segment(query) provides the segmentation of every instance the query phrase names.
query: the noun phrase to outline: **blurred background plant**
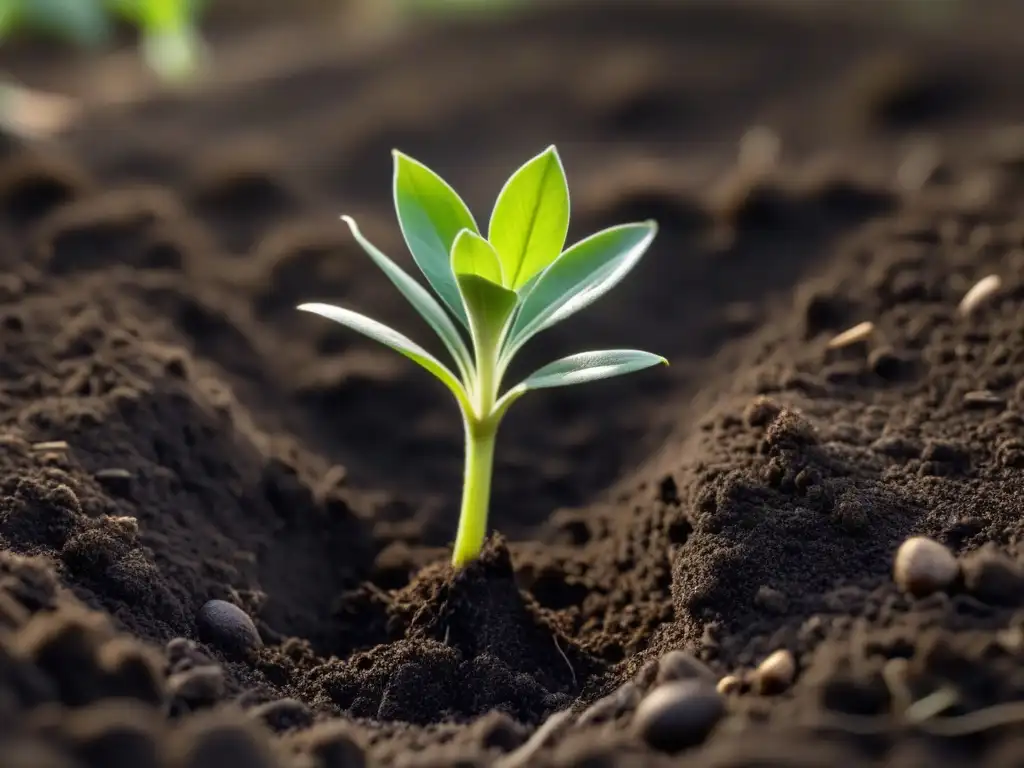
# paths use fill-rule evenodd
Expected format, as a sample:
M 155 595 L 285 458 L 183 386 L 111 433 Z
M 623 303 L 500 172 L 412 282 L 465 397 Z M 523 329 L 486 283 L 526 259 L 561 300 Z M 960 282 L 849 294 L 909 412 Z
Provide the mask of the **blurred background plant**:
M 181 80 L 197 73 L 202 57 L 202 38 L 198 32 L 203 11 L 222 4 L 220 0 L 0 0 L 0 43 L 15 38 L 46 38 L 95 50 L 103 49 L 115 41 L 118 24 L 136 28 L 140 34 L 140 44 L 145 60 L 161 78 L 170 81 Z M 464 15 L 468 13 L 499 13 L 534 3 L 539 0 L 333 0 L 338 7 L 359 2 L 382 14 L 403 17 Z M 901 10 L 922 23 L 944 23 L 963 4 L 957 0 L 891 0 L 880 4 L 880 10 Z M 234 13 L 247 13 L 246 4 L 235 1 L 223 3 Z M 290 0 L 278 0 L 283 5 L 300 4 Z M 322 0 L 321 6 L 331 6 L 332 0 Z
M 344 25 L 368 38 L 372 28 L 401 27 L 401 22 L 474 15 L 498 18 L 535 4 L 552 4 L 558 0 L 0 0 L 0 47 L 13 43 L 48 43 L 99 54 L 123 48 L 127 37 L 135 42 L 148 69 L 165 85 L 182 85 L 199 80 L 213 59 L 207 55 L 210 35 L 224 19 L 272 22 L 273 15 L 287 16 L 305 6 L 327 16 L 346 13 Z M 0 73 L 0 126 L 22 133 L 46 134 L 68 120 L 75 104 L 64 96 L 26 88 L 9 73 Z M 947 26 L 955 22 L 956 14 L 967 5 L 960 0 L 890 0 L 877 4 L 877 11 L 905 17 L 917 24 Z
M 197 72 L 201 54 L 200 38 L 197 29 L 197 19 L 207 0 L 0 0 L 0 42 L 20 37 L 45 37 L 91 49 L 103 49 L 114 40 L 118 24 L 127 24 L 139 29 L 141 50 L 148 64 L 165 80 L 180 80 Z
M 103 50 L 115 41 L 119 24 L 137 28 L 142 53 L 149 66 L 166 82 L 180 82 L 198 74 L 202 60 L 202 40 L 199 30 L 201 16 L 206 7 L 216 5 L 216 0 L 0 0 L 0 43 L 14 39 L 49 39 L 57 43 L 71 44 L 90 50 Z M 498 11 L 525 4 L 531 0 L 367 0 L 376 10 L 414 17 Z M 244 12 L 244 7 L 237 4 L 239 12 Z
M 0 46 L 16 43 L 47 43 L 98 54 L 122 47 L 126 31 L 136 40 L 147 67 L 166 85 L 183 85 L 200 78 L 208 58 L 200 29 L 207 16 L 227 13 L 236 18 L 252 15 L 257 18 L 275 4 L 261 0 L 101 0 L 0 0 Z M 78 106 L 73 98 L 25 87 L 8 73 L 0 73 L 0 127 L 24 135 L 48 135 L 67 123 Z M 356 19 L 414 19 L 430 16 L 498 11 L 527 4 L 531 0 L 300 0 L 278 0 L 281 4 L 345 8 L 360 6 L 367 12 Z

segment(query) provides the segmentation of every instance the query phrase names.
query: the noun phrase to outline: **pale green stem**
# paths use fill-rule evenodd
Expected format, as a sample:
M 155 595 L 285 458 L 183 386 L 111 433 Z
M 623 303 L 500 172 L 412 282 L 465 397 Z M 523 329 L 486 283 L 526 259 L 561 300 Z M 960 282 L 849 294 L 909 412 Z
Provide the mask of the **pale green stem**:
M 479 422 L 470 417 L 466 419 L 466 450 L 463 495 L 457 534 L 453 552 L 452 565 L 460 568 L 478 557 L 486 538 L 495 446 L 498 424 L 497 420 L 489 419 Z
M 464 412 L 465 436 L 465 463 L 463 493 L 458 529 L 452 557 L 453 567 L 460 568 L 478 557 L 486 538 L 496 437 L 501 418 L 495 409 L 501 374 L 498 369 L 492 339 L 482 338 L 474 327 L 474 345 L 477 351 L 476 368 L 477 376 L 470 396 L 473 412 Z

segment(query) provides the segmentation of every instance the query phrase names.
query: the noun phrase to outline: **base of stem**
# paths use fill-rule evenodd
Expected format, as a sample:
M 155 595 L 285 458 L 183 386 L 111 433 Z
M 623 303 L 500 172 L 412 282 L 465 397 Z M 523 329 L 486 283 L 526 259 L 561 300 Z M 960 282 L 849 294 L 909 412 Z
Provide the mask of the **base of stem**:
M 451 564 L 456 568 L 464 567 L 479 556 L 486 538 L 497 426 L 484 429 L 477 425 L 466 423 L 466 450 L 463 495 L 458 528 Z

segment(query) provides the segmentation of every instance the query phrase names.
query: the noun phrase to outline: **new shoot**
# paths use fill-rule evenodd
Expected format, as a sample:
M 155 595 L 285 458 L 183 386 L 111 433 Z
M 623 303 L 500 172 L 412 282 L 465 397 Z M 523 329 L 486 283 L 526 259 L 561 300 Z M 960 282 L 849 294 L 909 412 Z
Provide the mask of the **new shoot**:
M 588 306 L 619 283 L 647 251 L 658 230 L 654 220 L 609 227 L 565 249 L 571 204 L 564 169 L 553 145 L 517 169 L 501 189 L 484 235 L 461 197 L 438 175 L 418 161 L 394 150 L 394 203 L 403 236 L 413 258 L 440 301 L 365 238 L 352 217 L 343 217 L 357 242 L 438 335 L 452 358 L 453 370 L 403 334 L 354 311 L 322 303 L 305 303 L 298 308 L 336 321 L 407 356 L 438 378 L 455 396 L 463 417 L 466 449 L 461 511 L 452 562 L 458 568 L 478 557 L 486 537 L 496 437 L 503 418 L 515 401 L 531 390 L 579 384 L 638 371 L 668 361 L 657 355 L 629 348 L 576 353 L 544 366 L 516 385 L 503 390 L 503 380 L 513 358 L 531 338 Z

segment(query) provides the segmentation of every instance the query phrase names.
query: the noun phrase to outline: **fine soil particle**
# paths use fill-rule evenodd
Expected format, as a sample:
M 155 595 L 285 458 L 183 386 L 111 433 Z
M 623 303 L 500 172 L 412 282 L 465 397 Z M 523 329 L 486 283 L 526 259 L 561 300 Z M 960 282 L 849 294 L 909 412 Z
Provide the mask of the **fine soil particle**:
M 893 6 L 623 2 L 546 4 L 497 26 L 471 19 L 401 32 L 355 51 L 286 49 L 218 25 L 225 61 L 246 62 L 263 75 L 88 110 L 63 135 L 43 144 L 4 138 L 0 158 L 0 751 L 11 768 L 359 768 L 382 766 L 610 766 L 679 764 L 710 766 L 910 765 L 995 767 L 1023 762 L 1024 624 L 1024 198 L 1022 9 L 993 2 L 991 15 L 899 3 Z M 410 267 L 390 202 L 391 148 L 399 148 L 443 173 L 482 218 L 509 172 L 552 142 L 560 147 L 573 193 L 572 241 L 608 225 L 654 217 L 661 231 L 646 259 L 610 296 L 532 341 L 512 375 L 582 348 L 637 346 L 669 357 L 671 368 L 524 397 L 501 430 L 489 539 L 481 560 L 456 573 L 448 565 L 462 474 L 462 435 L 455 402 L 414 364 L 295 307 L 306 300 L 345 303 L 426 341 L 426 328 L 355 244 L 338 216 L 349 213 L 385 252 Z M 54 78 L 58 64 L 5 49 L 4 67 L 28 80 Z M 941 563 L 907 559 L 906 540 L 926 541 Z

